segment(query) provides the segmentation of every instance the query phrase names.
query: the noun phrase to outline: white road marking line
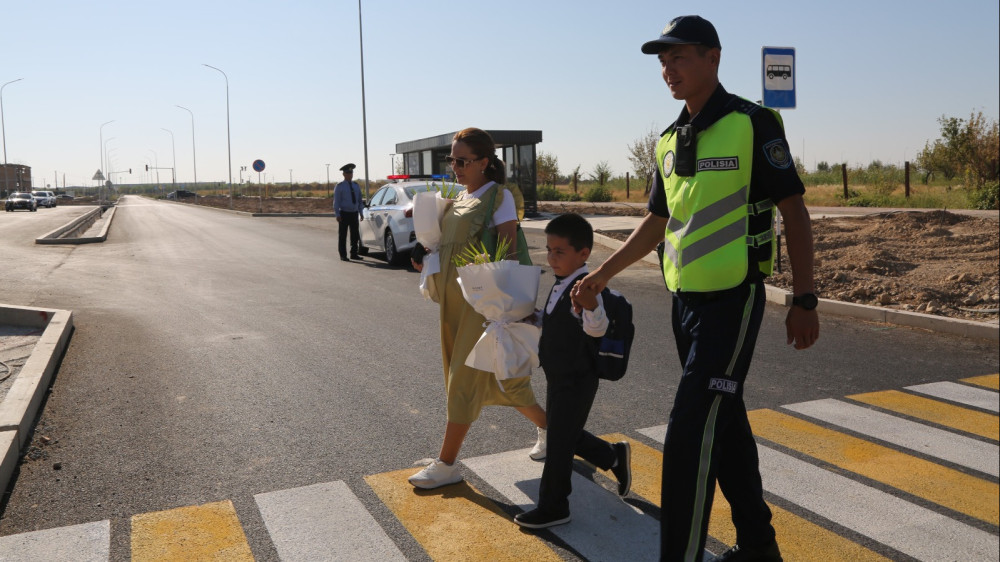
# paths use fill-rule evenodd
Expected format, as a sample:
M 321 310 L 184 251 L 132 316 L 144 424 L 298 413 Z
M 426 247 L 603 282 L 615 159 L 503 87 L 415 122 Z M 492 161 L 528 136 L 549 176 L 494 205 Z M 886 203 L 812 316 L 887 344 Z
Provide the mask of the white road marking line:
M 760 465 L 765 490 L 828 519 L 920 560 L 985 560 L 995 558 L 1000 547 L 1000 538 L 991 534 L 834 473 L 766 447 L 759 447 Z
M 659 524 L 657 520 L 622 501 L 616 494 L 575 473 L 572 478 L 572 493 L 569 499 L 572 520 L 568 524 L 552 527 L 548 529 L 569 545 L 585 559 L 614 561 L 625 560 L 657 560 L 659 553 Z M 526 511 L 535 508 L 543 463 L 529 460 L 526 449 L 466 459 L 462 462 L 510 501 Z
M 990 411 L 1000 413 L 1000 393 L 988 389 L 971 387 L 951 382 L 937 382 L 903 387 L 907 390 L 957 403 L 963 404 Z
M 26 562 L 72 560 L 76 562 L 108 562 L 110 554 L 110 520 L 95 522 L 0 537 L 0 562 Z
M 391 539 L 344 482 L 336 481 L 286 490 L 257 494 L 255 499 L 274 545 L 281 559 L 285 562 L 323 560 L 397 560 L 405 562 L 406 558 Z
M 994 476 L 1000 476 L 1000 447 L 964 436 L 852 404 L 831 399 L 819 400 L 783 406 L 783 408 L 905 448 Z

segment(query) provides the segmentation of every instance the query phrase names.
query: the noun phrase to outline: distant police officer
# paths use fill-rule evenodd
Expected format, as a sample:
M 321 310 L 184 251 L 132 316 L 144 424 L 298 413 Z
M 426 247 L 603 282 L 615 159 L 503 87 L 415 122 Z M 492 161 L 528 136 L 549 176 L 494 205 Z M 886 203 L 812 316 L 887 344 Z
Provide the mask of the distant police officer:
M 681 16 L 670 22 L 658 39 L 643 44 L 642 53 L 658 55 L 664 79 L 674 98 L 686 102 L 677 120 L 663 133 L 656 150 L 658 170 L 648 205 L 650 212 L 628 242 L 580 283 L 600 290 L 616 274 L 664 242 L 663 275 L 672 296 L 672 325 L 683 370 L 670 416 L 664 448 L 661 508 L 661 559 L 699 561 L 703 552 L 716 480 L 731 506 L 737 544 L 717 560 L 781 560 L 768 506 L 763 499 L 757 451 L 743 400 L 744 386 L 765 306 L 763 278 L 771 272 L 775 252 L 772 225 L 775 205 L 784 219 L 795 298 L 786 318 L 787 341 L 799 350 L 813 345 L 819 333 L 813 282 L 813 247 L 809 216 L 802 199 L 804 188 L 796 173 L 778 114 L 724 91 L 717 76 L 722 47 L 713 24 L 697 16 Z
M 363 220 L 361 213 L 363 202 L 359 184 L 352 181 L 355 164 L 349 163 L 339 168 L 343 173 L 344 181 L 337 184 L 334 190 L 333 207 L 335 216 L 339 224 L 338 235 L 338 249 L 342 261 L 349 261 L 346 249 L 346 241 L 349 228 L 351 245 L 350 258 L 356 260 L 361 259 L 358 252 L 360 245 L 359 220 Z

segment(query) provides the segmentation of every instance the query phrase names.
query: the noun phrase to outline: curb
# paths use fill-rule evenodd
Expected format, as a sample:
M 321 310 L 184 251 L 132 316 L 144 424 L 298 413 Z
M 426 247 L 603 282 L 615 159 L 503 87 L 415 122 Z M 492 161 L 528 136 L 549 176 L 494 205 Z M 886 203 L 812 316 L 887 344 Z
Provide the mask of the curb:
M 841 316 L 853 317 L 861 320 L 916 328 L 966 337 L 1000 342 L 1000 325 L 969 320 L 942 317 L 914 312 L 853 303 L 847 303 L 830 299 L 820 298 L 817 309 L 819 313 Z M 792 293 L 784 289 L 765 284 L 766 300 L 787 307 L 791 306 Z M 594 232 L 594 241 L 614 250 L 624 245 L 622 241 Z M 642 258 L 642 261 L 659 266 L 659 260 L 654 251 Z
M 24 326 L 44 329 L 31 354 L 17 375 L 5 397 L 0 402 L 0 493 L 6 490 L 18 464 L 20 453 L 27 445 L 43 399 L 50 385 L 53 376 L 67 346 L 73 330 L 72 311 L 0 305 L 0 325 Z
M 85 230 L 81 225 L 102 209 L 96 209 L 76 219 L 72 222 L 48 233 L 42 237 L 35 240 L 35 244 L 76 244 L 97 243 L 106 241 L 108 232 L 114 216 L 117 207 L 113 206 L 109 210 L 104 224 L 97 236 L 91 237 L 61 237 L 67 232 Z M 95 222 L 100 219 L 95 219 L 90 223 Z

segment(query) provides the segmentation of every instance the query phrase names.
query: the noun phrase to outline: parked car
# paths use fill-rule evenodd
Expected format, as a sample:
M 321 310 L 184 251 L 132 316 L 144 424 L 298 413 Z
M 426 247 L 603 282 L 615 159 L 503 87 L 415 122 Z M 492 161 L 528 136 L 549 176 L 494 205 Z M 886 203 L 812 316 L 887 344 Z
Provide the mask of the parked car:
M 165 197 L 169 200 L 176 200 L 186 198 L 197 198 L 197 193 L 185 190 L 176 190 L 178 191 L 171 192 Z
M 65 194 L 66 193 L 57 195 L 57 199 L 70 200 L 76 199 L 73 195 Z
M 48 208 L 57 207 L 57 199 L 55 195 L 52 191 L 42 191 L 32 191 L 32 195 L 38 200 L 38 206 L 43 206 Z
M 412 217 L 414 195 L 420 192 L 440 189 L 443 183 L 429 178 L 410 181 L 407 176 L 403 181 L 387 184 L 377 191 L 369 203 L 362 211 L 364 220 L 360 223 L 360 232 L 363 245 L 385 253 L 386 261 L 393 265 L 401 265 L 408 262 L 409 255 L 416 243 Z M 455 186 L 452 182 L 446 186 Z M 453 188 L 460 189 L 460 185 Z
M 15 192 L 9 196 L 5 203 L 5 211 L 10 212 L 19 209 L 28 210 L 32 212 L 36 212 L 38 204 L 36 200 L 31 193 L 23 192 Z

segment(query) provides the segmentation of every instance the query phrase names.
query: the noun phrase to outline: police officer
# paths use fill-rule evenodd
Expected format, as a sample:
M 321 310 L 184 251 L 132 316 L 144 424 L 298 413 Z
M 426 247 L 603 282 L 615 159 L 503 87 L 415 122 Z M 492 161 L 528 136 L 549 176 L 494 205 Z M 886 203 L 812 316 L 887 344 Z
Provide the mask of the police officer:
M 768 506 L 764 502 L 756 448 L 743 399 L 744 386 L 765 306 L 763 278 L 771 272 L 775 252 L 772 225 L 775 206 L 782 214 L 793 277 L 794 300 L 785 322 L 788 343 L 801 350 L 809 347 L 818 339 L 819 329 L 813 285 L 813 249 L 810 220 L 802 198 L 804 187 L 797 175 L 777 113 L 726 92 L 717 76 L 722 48 L 714 25 L 698 16 L 682 16 L 670 21 L 659 38 L 643 44 L 642 53 L 658 55 L 663 77 L 673 97 L 685 103 L 676 121 L 663 133 L 656 150 L 658 169 L 648 206 L 650 212 L 624 246 L 580 283 L 600 291 L 615 274 L 664 243 L 662 266 L 667 287 L 672 293 L 672 325 L 683 370 L 669 419 L 663 459 L 661 534 L 661 560 L 701 560 L 716 480 L 731 506 L 738 543 L 717 560 L 781 560 Z
M 359 230 L 359 221 L 363 219 L 361 212 L 363 203 L 359 184 L 352 181 L 355 164 L 349 163 L 340 168 L 343 174 L 344 180 L 336 185 L 334 191 L 333 205 L 334 213 L 339 224 L 338 233 L 338 250 L 342 261 L 349 261 L 346 249 L 346 241 L 349 228 L 351 246 L 350 259 L 359 260 L 360 235 Z

